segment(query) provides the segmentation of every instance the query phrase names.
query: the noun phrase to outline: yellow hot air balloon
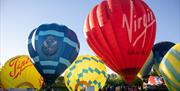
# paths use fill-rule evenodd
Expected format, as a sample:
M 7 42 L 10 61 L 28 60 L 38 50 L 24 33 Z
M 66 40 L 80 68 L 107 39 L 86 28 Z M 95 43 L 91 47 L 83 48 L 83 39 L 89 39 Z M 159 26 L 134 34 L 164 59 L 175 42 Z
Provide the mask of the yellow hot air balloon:
M 1 81 L 1 78 L 0 81 L 0 88 L 3 88 Z M 1 77 L 1 67 L 0 69 L 0 79 Z
M 20 55 L 15 57 L 14 57 L 7 61 L 3 67 L 2 66 L 1 77 L 0 75 L 1 82 L 4 88 L 8 89 L 11 88 L 24 88 L 22 89 L 29 88 L 34 88 L 39 89 L 41 88 L 43 83 L 43 79 L 39 73 L 36 69 L 28 56 L 24 55 Z
M 180 44 L 177 44 L 171 48 L 165 55 L 163 59 L 160 64 L 159 69 L 160 72 L 164 80 L 166 85 L 170 91 L 180 91 Z
M 108 77 L 107 71 L 105 66 L 104 63 L 101 62 L 99 58 L 95 56 L 86 55 L 84 56 L 79 56 L 73 63 L 66 71 L 64 76 L 64 80 L 66 85 L 69 90 L 69 91 L 73 91 L 82 89 L 83 86 L 94 86 L 94 90 L 97 91 L 99 90 L 97 89 L 103 88 Z

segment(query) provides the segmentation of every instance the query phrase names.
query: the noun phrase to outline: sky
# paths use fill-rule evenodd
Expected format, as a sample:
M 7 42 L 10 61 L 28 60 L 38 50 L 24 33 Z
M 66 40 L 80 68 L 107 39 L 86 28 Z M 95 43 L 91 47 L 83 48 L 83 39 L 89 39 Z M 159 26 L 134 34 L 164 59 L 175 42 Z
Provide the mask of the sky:
M 54 23 L 66 25 L 76 33 L 80 42 L 80 51 L 79 55 L 88 54 L 94 55 L 93 54 L 93 53 L 88 46 L 85 39 L 83 31 L 84 22 L 85 18 L 90 10 L 97 4 L 102 1 L 100 0 L 0 0 L 0 67 L 9 59 L 15 56 L 20 55 L 29 55 L 27 50 L 28 36 L 31 31 L 36 28 L 41 24 Z M 155 43 L 162 41 L 170 41 L 176 43 L 180 43 L 180 0 L 143 0 L 147 3 L 154 13 L 156 18 L 157 26 Z M 112 72 L 109 68 L 108 71 L 109 73 L 113 73 Z

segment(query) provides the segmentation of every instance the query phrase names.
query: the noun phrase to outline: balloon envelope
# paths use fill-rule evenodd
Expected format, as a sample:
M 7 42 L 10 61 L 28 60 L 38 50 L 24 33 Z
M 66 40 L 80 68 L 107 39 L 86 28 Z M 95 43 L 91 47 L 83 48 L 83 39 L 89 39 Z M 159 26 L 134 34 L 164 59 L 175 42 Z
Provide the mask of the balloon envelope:
M 30 33 L 28 43 L 28 48 L 30 56 L 33 58 L 35 66 L 40 73 L 43 77 L 47 86 L 50 86 L 56 79 L 61 73 L 63 73 L 66 68 L 70 66 L 70 64 L 74 61 L 78 54 L 80 45 L 76 35 L 72 30 L 67 27 L 63 25 L 53 24 L 43 24 L 41 25 Z M 33 33 L 35 37 L 34 39 L 32 43 L 32 41 Z M 33 42 L 35 47 L 32 46 Z
M 153 46 L 152 51 L 153 49 L 154 58 L 153 59 L 154 63 L 153 68 L 158 74 L 159 75 L 160 75 L 159 70 L 159 65 L 164 56 L 168 51 L 171 47 L 175 45 L 174 43 L 166 41 L 161 42 L 157 43 Z
M 83 55 L 85 56 L 78 56 L 78 57 L 73 63 L 66 71 L 64 76 L 64 80 L 67 87 L 70 91 L 75 91 L 75 89 L 80 89 L 78 90 L 82 89 L 83 85 L 86 86 L 94 86 L 95 90 L 93 91 L 98 91 L 98 89 L 103 88 L 103 87 L 105 84 L 106 80 L 108 77 L 108 76 L 105 65 L 101 61 L 98 57 L 87 55 Z
M 0 75 L 1 82 L 4 88 L 8 89 L 11 88 L 33 88 L 40 89 L 42 87 L 43 83 L 43 79 L 39 73 L 36 69 L 28 56 L 24 55 L 21 55 L 14 57 L 8 60 L 3 67 L 1 73 L 1 77 Z
M 154 42 L 156 29 L 156 22 L 155 17 L 153 13 L 149 7 L 147 6 L 143 0 L 106 0 L 108 1 L 103 1 L 99 4 L 94 7 L 91 11 L 86 18 L 84 26 L 84 30 L 86 39 L 91 49 L 101 58 L 102 58 L 106 65 L 119 74 L 125 78 L 125 79 L 128 83 L 132 82 L 143 65 L 149 55 Z
M 1 67 L 0 70 L 0 88 L 3 88 L 1 80 Z
M 170 91 L 180 91 L 180 44 L 177 44 L 174 46 L 167 52 L 162 60 L 161 64 L 160 62 L 159 70 L 164 80 L 166 85 Z
M 139 78 L 143 79 L 144 77 L 149 76 L 153 65 L 153 53 L 151 50 L 151 52 L 143 66 L 137 75 Z

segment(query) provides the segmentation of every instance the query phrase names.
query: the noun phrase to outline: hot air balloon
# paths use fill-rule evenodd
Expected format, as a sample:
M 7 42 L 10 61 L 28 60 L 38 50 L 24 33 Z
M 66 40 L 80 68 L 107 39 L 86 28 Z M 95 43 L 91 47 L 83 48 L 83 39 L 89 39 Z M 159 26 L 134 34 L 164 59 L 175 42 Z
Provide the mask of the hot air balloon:
M 160 64 L 159 69 L 160 73 L 162 76 L 164 80 L 166 85 L 170 91 L 180 91 L 180 44 L 177 44 L 171 48 L 165 55 Z
M 151 50 L 151 52 L 143 66 L 137 75 L 139 78 L 143 79 L 144 77 L 149 76 L 153 65 L 153 53 Z
M 152 50 L 154 55 L 153 61 L 154 61 L 153 69 L 159 74 L 157 75 L 160 75 L 159 70 L 159 65 L 164 56 L 168 51 L 171 47 L 175 45 L 174 43 L 166 41 L 164 41 L 162 42 L 157 43 L 153 46 Z
M 3 88 L 1 81 L 1 67 L 0 70 L 0 88 Z
M 65 71 L 64 80 L 66 85 L 69 90 L 69 91 L 73 91 L 78 90 L 78 91 L 84 87 L 82 86 L 94 86 L 94 91 L 98 91 L 98 89 L 103 88 L 103 87 L 105 84 L 106 80 L 108 77 L 108 76 L 105 65 L 101 61 L 98 57 L 94 56 L 86 55 L 82 55 L 84 56 L 78 56 L 78 57 L 69 68 Z
M 154 42 L 156 29 L 156 22 L 155 17 L 152 11 L 148 6 L 143 0 L 106 0 L 108 1 L 103 1 L 99 4 L 95 6 L 86 18 L 84 26 L 84 30 L 86 39 L 91 49 L 104 61 L 106 65 L 123 77 L 129 83 L 131 83 L 145 62 L 150 53 L 152 47 Z
M 66 68 L 70 66 L 70 64 L 74 61 L 77 56 L 79 52 L 80 45 L 76 35 L 73 31 L 64 25 L 59 25 L 54 23 L 52 24 L 43 24 L 38 27 L 31 32 L 28 39 L 28 47 L 29 53 L 32 58 L 34 61 L 35 66 L 40 73 L 43 77 L 45 82 L 48 87 L 52 84 L 61 73 L 63 73 Z M 32 41 L 33 33 L 35 37 L 33 41 L 33 42 Z M 32 44 L 34 42 L 34 48 Z
M 11 88 L 33 88 L 40 89 L 42 87 L 43 83 L 43 79 L 42 77 L 36 69 L 30 59 L 27 55 L 18 55 L 20 56 L 16 56 L 8 60 L 3 67 L 1 73 L 1 77 L 0 75 L 1 82 L 4 88 L 8 89 Z

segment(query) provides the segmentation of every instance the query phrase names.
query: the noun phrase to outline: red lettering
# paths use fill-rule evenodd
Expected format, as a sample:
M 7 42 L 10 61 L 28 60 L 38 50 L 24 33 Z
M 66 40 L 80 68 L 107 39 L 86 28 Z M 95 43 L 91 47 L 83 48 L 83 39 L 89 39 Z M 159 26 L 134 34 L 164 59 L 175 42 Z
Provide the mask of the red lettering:
M 29 58 L 27 58 L 23 60 L 19 58 L 21 57 L 16 57 L 18 58 L 12 59 L 14 60 L 10 62 L 9 65 L 12 69 L 13 68 L 12 72 L 11 70 L 9 74 L 11 78 L 12 77 L 14 79 L 15 79 L 19 76 L 21 75 L 21 74 L 27 67 L 32 66 L 34 65 L 32 64 L 31 63 Z

